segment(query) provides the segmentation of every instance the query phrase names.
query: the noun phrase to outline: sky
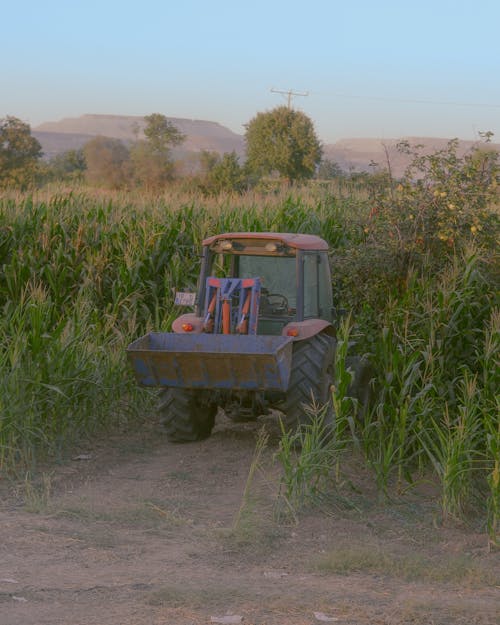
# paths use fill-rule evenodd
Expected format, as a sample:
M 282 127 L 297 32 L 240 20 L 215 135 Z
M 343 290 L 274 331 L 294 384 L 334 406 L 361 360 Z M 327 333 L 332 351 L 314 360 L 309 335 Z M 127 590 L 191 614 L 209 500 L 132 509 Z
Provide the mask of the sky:
M 291 97 L 291 105 L 312 118 L 318 137 L 325 143 L 353 137 L 399 138 L 405 136 L 477 139 L 480 132 L 492 131 L 500 142 L 500 0 L 245 0 L 135 0 L 0 0 L 2 35 L 0 39 L 0 118 L 13 114 L 32 125 L 90 113 L 145 116 L 156 111 L 167 116 L 215 121 L 243 135 L 246 124 L 258 113 L 287 103 L 287 96 L 270 89 L 308 94 Z

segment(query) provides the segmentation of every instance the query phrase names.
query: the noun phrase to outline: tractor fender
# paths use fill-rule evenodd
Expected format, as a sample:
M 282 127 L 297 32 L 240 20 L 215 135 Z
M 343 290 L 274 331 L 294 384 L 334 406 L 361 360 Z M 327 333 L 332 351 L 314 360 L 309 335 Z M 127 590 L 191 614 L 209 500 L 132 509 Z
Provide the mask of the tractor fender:
M 204 321 L 202 317 L 198 317 L 193 313 L 187 313 L 182 315 L 175 320 L 172 325 L 172 329 L 174 333 L 185 334 L 199 334 L 203 332 L 203 325 Z M 184 324 L 193 327 L 189 331 L 183 328 Z
M 294 342 L 308 339 L 322 332 L 330 336 L 335 337 L 336 333 L 335 329 L 332 323 L 321 319 L 310 319 L 300 322 L 292 322 L 284 326 L 282 332 L 282 336 L 290 336 L 293 338 Z M 294 331 L 298 331 L 296 335 L 293 334 Z

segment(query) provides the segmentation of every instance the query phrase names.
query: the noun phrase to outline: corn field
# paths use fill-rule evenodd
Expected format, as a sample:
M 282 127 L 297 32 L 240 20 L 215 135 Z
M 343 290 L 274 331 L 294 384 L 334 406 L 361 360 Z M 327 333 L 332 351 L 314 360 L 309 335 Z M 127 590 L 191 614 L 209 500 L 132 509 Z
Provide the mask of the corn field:
M 151 329 L 166 331 L 175 316 L 173 301 L 175 290 L 194 288 L 199 268 L 201 240 L 207 235 L 225 231 L 290 231 L 318 234 L 330 244 L 335 305 L 350 309 L 352 323 L 344 325 L 338 341 L 356 340 L 356 350 L 370 358 L 375 372 L 373 403 L 362 419 L 343 428 L 344 445 L 358 445 L 382 493 L 401 491 L 429 474 L 439 486 L 442 516 L 461 518 L 472 513 L 481 515 L 492 542 L 498 541 L 500 502 L 499 340 L 498 271 L 491 239 L 496 234 L 488 226 L 488 240 L 463 235 L 439 255 L 422 250 L 411 256 L 392 239 L 374 238 L 372 197 L 366 189 L 320 187 L 213 199 L 176 195 L 148 198 L 74 191 L 33 195 L 5 195 L 0 201 L 0 470 L 6 472 L 32 471 L 40 458 L 61 459 L 74 442 L 147 417 L 153 413 L 155 394 L 137 388 L 125 361 L 126 344 Z

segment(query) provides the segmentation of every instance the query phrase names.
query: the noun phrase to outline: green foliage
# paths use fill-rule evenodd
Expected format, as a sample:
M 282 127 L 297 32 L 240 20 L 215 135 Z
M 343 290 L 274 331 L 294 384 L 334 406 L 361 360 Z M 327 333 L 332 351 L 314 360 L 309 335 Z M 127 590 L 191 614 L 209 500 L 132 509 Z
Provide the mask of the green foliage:
M 397 301 L 392 301 L 381 316 L 377 333 L 379 338 L 373 342 L 373 361 L 377 377 L 378 390 L 373 419 L 365 423 L 361 436 L 367 459 L 375 471 L 380 489 L 387 494 L 391 476 L 395 476 L 401 490 L 404 481 L 411 483 L 426 473 L 430 464 L 441 485 L 441 501 L 443 518 L 460 517 L 469 509 L 485 499 L 488 503 L 490 528 L 497 527 L 498 517 L 498 407 L 496 395 L 500 382 L 498 363 L 498 339 L 493 338 L 498 332 L 494 315 L 497 286 L 489 280 L 486 261 L 470 249 L 437 276 L 428 275 L 413 279 L 407 293 Z
M 477 147 L 461 156 L 458 151 L 459 145 L 458 140 L 451 140 L 443 150 L 428 154 L 422 152 L 422 146 L 412 146 L 406 142 L 400 142 L 398 149 L 411 157 L 411 162 L 400 181 L 395 181 L 385 172 L 370 180 L 373 198 L 370 222 L 366 226 L 366 235 L 372 242 L 392 248 L 398 257 L 400 270 L 404 271 L 426 253 L 438 258 L 448 250 L 452 250 L 463 237 L 472 237 L 480 244 L 486 242 L 491 245 L 491 235 L 498 226 L 498 216 L 487 210 L 490 204 L 497 201 L 500 166 L 498 153 L 487 145 Z
M 38 162 L 42 155 L 41 146 L 37 139 L 31 136 L 31 130 L 28 124 L 12 116 L 8 116 L 4 119 L 0 119 L 0 188 L 18 188 L 23 189 L 34 184 L 36 180 Z
M 205 153 L 202 161 L 205 167 L 206 171 L 205 175 L 200 184 L 200 187 L 203 193 L 209 195 L 218 195 L 222 193 L 241 193 L 247 188 L 247 179 L 244 169 L 240 166 L 238 155 L 234 152 L 226 153 L 221 157 L 215 153 Z
M 86 143 L 83 150 L 86 166 L 85 176 L 88 183 L 97 187 L 101 187 L 113 189 L 118 189 L 123 187 L 129 179 L 130 165 L 130 159 L 129 150 L 119 139 L 97 136 Z
M 208 174 L 220 161 L 220 157 L 218 153 L 213 151 L 206 150 L 202 150 L 199 156 L 199 160 L 202 171 L 204 175 Z
M 0 365 L 2 373 L 0 380 L 0 466 L 10 465 L 33 466 L 39 449 L 58 457 L 69 442 L 79 436 L 102 428 L 114 418 L 120 420 L 127 412 L 127 406 L 120 408 L 116 398 L 121 393 L 137 393 L 122 372 L 122 365 L 113 346 L 115 338 L 111 333 L 97 333 L 95 327 L 95 311 L 91 310 L 84 298 L 78 297 L 74 302 L 73 311 L 62 316 L 55 301 L 51 299 L 49 292 L 40 282 L 30 281 L 26 285 L 18 302 L 9 301 L 4 305 L 0 327 L 3 338 L 0 347 Z
M 169 156 L 171 147 L 179 145 L 185 140 L 185 136 L 177 129 L 175 125 L 171 122 L 163 115 L 159 113 L 154 113 L 144 117 L 146 124 L 143 131 L 147 142 L 153 154 L 165 156 Z
M 174 169 L 173 164 L 169 157 L 154 152 L 146 141 L 137 141 L 130 149 L 132 176 L 132 180 L 135 185 L 147 191 L 157 191 L 165 187 L 167 183 L 173 179 Z
M 2 314 L 0 323 L 0 466 L 28 466 L 34 463 L 40 452 L 58 455 L 75 438 L 112 424 L 120 423 L 139 413 L 141 403 L 147 408 L 149 395 L 138 389 L 125 365 L 124 350 L 128 341 L 151 328 L 166 328 L 175 290 L 196 281 L 198 259 L 193 244 L 194 230 L 185 235 L 185 220 L 189 220 L 189 209 L 172 214 L 167 229 L 164 224 L 165 213 L 160 209 L 146 218 L 144 213 L 127 205 L 118 210 L 111 204 L 71 195 L 53 197 L 51 203 L 33 202 L 28 198 L 18 204 L 3 199 L 0 212 L 0 307 Z
M 474 479 L 474 471 L 480 460 L 479 454 L 484 438 L 484 432 L 482 428 L 480 408 L 478 404 L 479 396 L 476 381 L 465 368 L 457 386 L 458 396 L 457 408 L 454 415 L 450 417 L 448 406 L 445 402 L 443 416 L 438 423 L 432 416 L 428 427 L 419 432 L 421 443 L 434 468 L 442 484 L 442 509 L 444 517 L 452 516 L 459 517 L 463 516 L 473 493 Z
M 163 114 L 155 113 L 145 117 L 144 139 L 138 139 L 129 147 L 119 139 L 104 137 L 95 137 L 85 144 L 83 151 L 72 151 L 53 160 L 52 170 L 59 179 L 78 179 L 84 170 L 86 181 L 92 185 L 112 189 L 121 189 L 137 186 L 148 191 L 156 192 L 164 188 L 174 177 L 174 166 L 171 156 L 171 147 L 182 143 L 185 137 Z
M 131 164 L 131 173 L 134 183 L 148 191 L 158 191 L 173 179 L 174 167 L 171 155 L 171 147 L 181 144 L 185 137 L 164 115 L 157 113 L 144 117 L 146 124 L 143 130 L 145 139 L 137 140 L 130 148 Z
M 49 167 L 49 174 L 56 180 L 68 182 L 82 182 L 84 178 L 84 174 L 87 167 L 85 156 L 83 149 L 79 149 L 75 150 L 70 150 L 56 156 L 50 160 Z
M 282 435 L 276 457 L 280 463 L 283 471 L 280 492 L 280 503 L 285 503 L 284 510 L 293 517 L 305 506 L 322 504 L 340 481 L 341 460 L 348 445 L 353 442 L 358 445 L 354 417 L 357 409 L 356 400 L 349 396 L 349 388 L 354 374 L 349 367 L 348 354 L 352 329 L 351 319 L 347 317 L 341 323 L 337 333 L 337 341 L 334 359 L 334 370 L 333 383 L 330 390 L 333 409 L 333 419 L 332 423 L 324 421 L 328 411 L 326 406 L 320 406 L 313 402 L 305 409 L 308 416 L 308 422 L 295 431 L 285 431 L 282 424 Z M 346 500 L 337 493 L 337 499 Z
M 312 177 L 321 159 L 321 145 L 315 133 L 312 121 L 302 112 L 282 106 L 264 113 L 259 113 L 246 125 L 247 163 L 249 171 L 259 176 L 278 174 L 291 182 Z
M 376 310 L 383 308 L 389 296 L 398 300 L 409 285 L 415 272 L 419 275 L 423 272 L 438 272 L 469 242 L 482 249 L 495 250 L 497 245 L 500 222 L 498 209 L 500 165 L 497 152 L 487 144 L 460 155 L 457 141 L 450 141 L 445 149 L 430 154 L 422 152 L 422 146 L 411 147 L 406 143 L 400 144 L 399 149 L 410 155 L 412 159 L 403 177 L 398 181 L 393 179 L 388 171 L 365 176 L 361 184 L 367 199 L 363 198 L 364 210 L 353 217 L 349 224 L 352 243 L 338 257 L 339 290 L 347 294 L 350 306 L 359 310 L 361 304 Z
M 282 435 L 276 457 L 282 466 L 283 472 L 280 491 L 280 498 L 286 512 L 295 516 L 300 509 L 307 505 L 317 505 L 323 500 L 325 493 L 329 492 L 334 482 L 334 470 L 339 459 L 339 454 L 343 445 L 332 435 L 330 424 L 325 423 L 326 408 L 313 403 L 307 410 L 309 418 L 309 424 L 301 426 L 296 432 L 286 431 L 282 424 Z
M 349 396 L 349 389 L 354 377 L 354 372 L 349 369 L 348 356 L 350 339 L 352 328 L 350 315 L 346 318 L 342 319 L 337 330 L 335 355 L 334 360 L 334 382 L 331 390 L 331 394 L 334 414 L 334 430 L 336 441 L 345 441 L 349 431 L 349 438 L 356 440 L 354 417 L 357 411 L 357 407 L 356 400 Z
M 327 159 L 322 159 L 319 164 L 316 175 L 316 178 L 320 180 L 328 180 L 335 179 L 341 177 L 345 175 L 342 169 L 339 164 L 334 161 Z
M 481 390 L 480 401 L 481 418 L 485 435 L 485 446 L 483 462 L 486 468 L 489 493 L 487 504 L 487 522 L 490 539 L 493 544 L 500 547 L 500 407 L 500 397 L 498 390 L 500 383 L 500 308 L 496 307 L 492 310 L 490 319 L 485 329 L 484 344 L 478 346 L 477 356 L 481 363 L 481 375 L 478 375 L 478 383 Z

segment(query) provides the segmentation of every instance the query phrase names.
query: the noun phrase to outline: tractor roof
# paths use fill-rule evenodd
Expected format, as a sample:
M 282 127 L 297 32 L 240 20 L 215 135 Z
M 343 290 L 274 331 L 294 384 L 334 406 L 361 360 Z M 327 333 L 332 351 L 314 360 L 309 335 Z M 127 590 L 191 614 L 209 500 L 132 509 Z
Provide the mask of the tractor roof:
M 304 250 L 328 250 L 328 244 L 322 239 L 315 235 L 291 233 L 257 232 L 238 232 L 234 233 L 222 233 L 208 238 L 203 241 L 203 246 L 209 246 L 219 240 L 232 239 L 271 240 L 281 242 L 289 247 Z

